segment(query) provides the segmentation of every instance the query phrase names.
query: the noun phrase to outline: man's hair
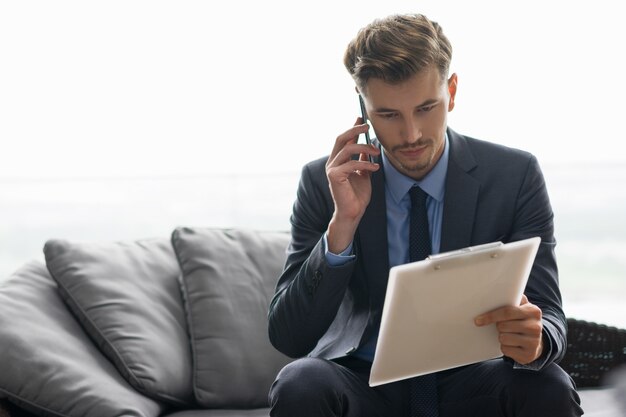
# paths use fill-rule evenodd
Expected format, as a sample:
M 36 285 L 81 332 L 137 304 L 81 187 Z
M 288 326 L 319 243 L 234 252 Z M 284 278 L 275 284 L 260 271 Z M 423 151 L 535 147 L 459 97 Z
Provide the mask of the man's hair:
M 420 14 L 391 15 L 385 18 L 376 20 L 360 30 L 357 35 L 349 44 L 344 55 L 344 65 L 355 81 L 360 91 L 364 92 L 367 81 L 371 78 L 378 78 L 388 83 L 394 84 L 405 81 L 426 68 L 434 64 L 439 70 L 442 81 L 447 79 L 452 53 L 452 47 L 439 24 Z

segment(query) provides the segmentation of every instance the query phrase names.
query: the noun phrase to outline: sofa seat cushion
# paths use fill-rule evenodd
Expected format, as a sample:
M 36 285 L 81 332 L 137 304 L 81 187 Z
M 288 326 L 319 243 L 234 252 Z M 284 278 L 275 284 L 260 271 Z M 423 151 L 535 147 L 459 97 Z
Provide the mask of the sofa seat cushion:
M 172 243 L 182 271 L 182 283 L 193 354 L 195 395 L 199 405 L 208 408 L 244 408 L 267 407 L 269 389 L 279 371 L 290 360 L 274 349 L 269 340 L 267 315 L 270 301 L 286 258 L 286 250 L 289 240 L 289 234 L 280 232 L 265 232 L 242 229 L 231 230 L 203 228 L 177 228 L 172 235 Z
M 192 367 L 189 340 L 179 281 L 180 270 L 169 238 L 157 238 L 125 242 L 90 243 L 61 240 L 50 240 L 45 244 L 44 251 L 48 269 L 58 284 L 61 295 L 84 329 L 132 386 L 140 392 L 152 398 L 179 406 L 188 406 L 194 404 L 191 374 Z
M 230 410 L 229 409 L 213 410 L 206 409 L 198 410 L 193 410 L 177 412 L 163 417 L 269 417 L 270 409 L 268 408 L 260 408 L 258 409 Z
M 0 286 L 0 357 L 3 361 L 0 376 L 0 398 L 5 397 L 19 407 L 39 416 L 79 416 L 83 417 L 122 416 L 134 416 L 149 417 L 161 415 L 165 408 L 159 403 L 143 396 L 131 387 L 91 341 L 65 306 L 58 293 L 56 284 L 42 263 L 34 261 L 25 265 Z

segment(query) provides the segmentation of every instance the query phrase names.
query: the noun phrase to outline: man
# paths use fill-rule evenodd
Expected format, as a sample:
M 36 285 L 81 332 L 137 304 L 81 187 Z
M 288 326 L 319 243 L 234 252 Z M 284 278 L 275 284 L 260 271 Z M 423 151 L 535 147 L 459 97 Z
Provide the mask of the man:
M 543 177 L 535 158 L 528 153 L 460 135 L 447 127 L 447 113 L 454 109 L 458 75 L 448 75 L 452 49 L 440 26 L 421 15 L 398 15 L 375 21 L 361 30 L 346 50 L 344 63 L 355 81 L 378 139 L 373 147 L 357 143 L 358 136 L 369 129 L 360 118 L 351 129 L 338 136 L 330 155 L 304 166 L 292 215 L 292 238 L 285 267 L 269 310 L 269 336 L 276 349 L 298 359 L 281 370 L 270 392 L 272 416 L 406 416 L 421 412 L 410 405 L 410 398 L 421 395 L 436 404 L 421 415 L 458 416 L 576 416 L 582 414 L 573 382 L 555 362 L 562 358 L 566 344 L 566 321 L 562 309 L 554 254 L 553 217 Z M 367 385 L 382 312 L 389 268 L 413 260 L 409 239 L 411 219 L 411 193 L 426 195 L 426 208 L 420 209 L 429 226 L 413 232 L 425 239 L 432 254 L 495 241 L 509 242 L 537 236 L 542 239 L 521 305 L 497 309 L 474 318 L 477 326 L 496 324 L 500 337 L 502 358 L 372 388 Z

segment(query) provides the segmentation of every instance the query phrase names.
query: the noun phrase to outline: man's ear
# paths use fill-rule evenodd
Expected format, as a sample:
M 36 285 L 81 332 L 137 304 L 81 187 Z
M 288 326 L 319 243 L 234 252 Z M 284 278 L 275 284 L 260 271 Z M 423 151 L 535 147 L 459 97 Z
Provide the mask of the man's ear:
M 448 87 L 449 97 L 448 111 L 452 111 L 455 105 L 455 97 L 456 95 L 458 78 L 456 73 L 453 73 L 448 80 Z
M 365 96 L 364 92 L 366 87 L 363 87 L 362 92 L 361 89 L 359 89 L 358 85 L 355 85 L 355 91 L 357 94 L 362 96 L 365 97 Z

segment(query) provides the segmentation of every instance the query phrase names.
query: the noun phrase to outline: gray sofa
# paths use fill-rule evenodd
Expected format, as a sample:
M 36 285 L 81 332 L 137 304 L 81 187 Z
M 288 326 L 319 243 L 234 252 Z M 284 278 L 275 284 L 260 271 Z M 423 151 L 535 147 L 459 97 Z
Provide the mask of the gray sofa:
M 289 237 L 287 233 L 241 229 L 182 228 L 174 229 L 170 237 L 123 242 L 96 243 L 50 240 L 44 245 L 45 263 L 34 261 L 26 264 L 0 285 L 0 417 L 31 416 L 77 416 L 265 417 L 269 415 L 267 393 L 277 373 L 290 359 L 277 352 L 269 343 L 267 335 L 267 308 L 283 264 Z M 618 383 L 609 388 L 603 386 L 604 375 L 624 361 L 626 345 L 623 330 L 570 319 L 570 340 L 578 341 L 570 346 L 564 365 L 577 382 L 585 386 L 581 391 L 587 416 L 621 416 L 617 401 Z M 615 349 L 622 342 L 622 352 L 607 359 L 606 349 Z M 596 342 L 607 335 L 618 335 L 605 344 Z

